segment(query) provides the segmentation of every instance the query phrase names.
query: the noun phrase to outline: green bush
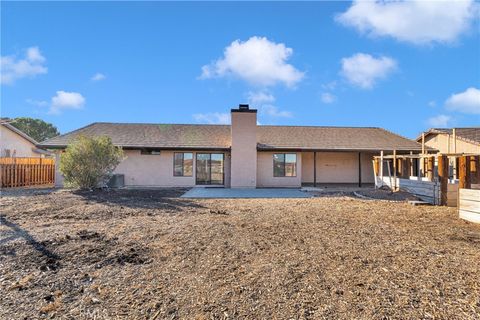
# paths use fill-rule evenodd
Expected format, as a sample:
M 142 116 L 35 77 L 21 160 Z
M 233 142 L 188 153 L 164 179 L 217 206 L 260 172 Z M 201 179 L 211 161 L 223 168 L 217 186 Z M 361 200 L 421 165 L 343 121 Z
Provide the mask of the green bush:
M 104 136 L 92 138 L 81 136 L 68 145 L 65 152 L 61 154 L 60 163 L 60 171 L 64 176 L 66 185 L 83 189 L 91 189 L 104 186 L 110 178 L 114 170 L 123 158 L 123 152 L 121 148 L 114 146 L 109 137 Z

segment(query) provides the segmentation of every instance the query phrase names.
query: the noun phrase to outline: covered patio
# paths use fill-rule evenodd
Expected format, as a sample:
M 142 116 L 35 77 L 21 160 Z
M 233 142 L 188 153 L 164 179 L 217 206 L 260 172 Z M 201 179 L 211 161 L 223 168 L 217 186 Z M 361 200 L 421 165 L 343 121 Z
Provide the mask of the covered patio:
M 348 187 L 366 187 L 373 186 L 375 181 L 372 163 L 373 158 L 376 154 L 372 152 L 352 151 L 316 151 L 302 151 L 301 185 L 305 187 L 319 187 L 323 188 Z

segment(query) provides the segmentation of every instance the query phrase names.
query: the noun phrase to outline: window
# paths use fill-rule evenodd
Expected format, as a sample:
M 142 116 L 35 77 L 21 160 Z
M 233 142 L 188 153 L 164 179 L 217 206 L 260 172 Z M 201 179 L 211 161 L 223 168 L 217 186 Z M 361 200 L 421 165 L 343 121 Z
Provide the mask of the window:
M 296 158 L 297 158 L 295 153 L 284 153 L 280 154 L 273 154 L 273 169 L 274 177 L 296 177 Z
M 174 176 L 192 176 L 193 172 L 193 153 L 174 153 Z
M 160 154 L 160 150 L 146 149 L 141 149 L 141 154 L 144 155 L 158 155 Z

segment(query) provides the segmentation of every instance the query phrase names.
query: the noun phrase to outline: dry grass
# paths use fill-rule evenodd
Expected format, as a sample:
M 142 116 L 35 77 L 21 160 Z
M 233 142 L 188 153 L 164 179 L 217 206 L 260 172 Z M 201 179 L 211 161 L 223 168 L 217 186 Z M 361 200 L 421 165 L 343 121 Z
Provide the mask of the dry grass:
M 413 207 L 403 203 L 358 200 L 343 195 L 310 199 L 190 200 L 177 198 L 178 191 L 156 191 L 126 191 L 83 193 L 61 192 L 4 196 L 1 200 L 2 223 L 0 233 L 0 318 L 11 319 L 53 317 L 76 319 L 231 319 L 237 318 L 256 319 L 280 318 L 285 319 L 480 319 L 480 226 L 459 220 L 454 209 L 438 207 Z

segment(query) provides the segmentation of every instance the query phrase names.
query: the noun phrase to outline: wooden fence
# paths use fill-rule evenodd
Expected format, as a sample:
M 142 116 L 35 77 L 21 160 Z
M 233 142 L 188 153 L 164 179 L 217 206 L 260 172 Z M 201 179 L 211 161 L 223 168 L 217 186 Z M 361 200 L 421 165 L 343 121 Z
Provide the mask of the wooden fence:
M 394 150 L 392 155 L 384 155 L 382 151 L 380 156 L 375 156 L 373 163 L 376 187 L 386 186 L 395 191 L 400 190 L 406 191 L 429 203 L 437 205 L 457 206 L 458 202 L 458 189 L 475 189 L 480 188 L 480 155 L 476 154 L 467 155 L 461 154 L 441 154 L 433 155 L 429 154 L 409 155 L 397 155 Z
M 55 172 L 55 164 L 54 159 L 46 158 L 0 158 L 0 179 L 2 188 L 22 187 L 54 184 Z
M 377 186 L 386 186 L 393 190 L 402 190 L 408 192 L 422 200 L 429 203 L 436 205 L 440 204 L 441 198 L 440 189 L 440 185 L 438 182 L 419 179 L 416 177 L 410 177 L 410 179 L 386 177 L 381 178 L 377 176 L 376 183 Z
M 459 217 L 466 220 L 477 223 L 480 223 L 480 190 L 470 189 L 459 189 L 458 208 L 459 213 Z

